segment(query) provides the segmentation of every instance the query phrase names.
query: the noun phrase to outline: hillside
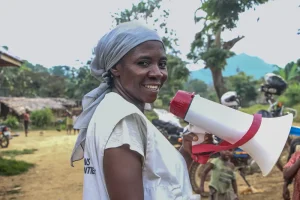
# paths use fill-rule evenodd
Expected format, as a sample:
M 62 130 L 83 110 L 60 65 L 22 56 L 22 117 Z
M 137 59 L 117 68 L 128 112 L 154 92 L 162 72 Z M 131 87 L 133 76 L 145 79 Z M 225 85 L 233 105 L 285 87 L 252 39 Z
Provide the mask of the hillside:
M 239 54 L 227 59 L 227 64 L 224 71 L 223 72 L 223 76 L 225 77 L 234 75 L 241 71 L 245 72 L 247 75 L 251 75 L 252 76 L 256 79 L 258 79 L 262 77 L 267 73 L 277 70 L 277 67 L 274 66 L 270 64 L 266 63 L 261 59 L 257 57 L 246 55 L 248 54 Z M 198 79 L 203 81 L 208 84 L 212 84 L 212 78 L 211 73 L 209 69 L 202 69 L 195 71 L 191 71 L 190 79 Z

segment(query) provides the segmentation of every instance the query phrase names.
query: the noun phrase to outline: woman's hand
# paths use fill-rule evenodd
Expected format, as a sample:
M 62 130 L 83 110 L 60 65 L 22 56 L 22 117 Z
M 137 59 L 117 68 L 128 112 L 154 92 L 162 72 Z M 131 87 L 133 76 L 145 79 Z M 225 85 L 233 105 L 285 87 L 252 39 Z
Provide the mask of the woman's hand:
M 187 134 L 183 136 L 183 147 L 184 151 L 188 153 L 190 156 L 192 153 L 192 144 L 193 140 L 194 142 L 198 141 L 198 138 L 196 134 L 191 132 L 192 133 Z M 205 133 L 204 136 L 204 142 L 203 140 L 202 144 L 211 144 L 213 143 L 213 139 L 212 134 Z
M 287 181 L 285 181 L 283 187 L 283 191 L 282 196 L 284 200 L 290 200 L 290 193 L 288 188 L 288 184 Z
M 193 140 L 194 142 L 198 140 L 198 139 L 197 135 L 193 133 L 188 133 L 190 134 L 186 134 L 183 136 L 183 140 L 182 145 L 184 151 L 190 155 L 192 154 L 192 144 Z

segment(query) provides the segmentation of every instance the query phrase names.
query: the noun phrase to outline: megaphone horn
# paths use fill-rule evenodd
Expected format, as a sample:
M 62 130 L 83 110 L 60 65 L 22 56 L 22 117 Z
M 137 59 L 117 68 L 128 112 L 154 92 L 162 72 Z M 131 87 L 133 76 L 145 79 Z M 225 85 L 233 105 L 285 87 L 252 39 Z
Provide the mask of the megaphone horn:
M 193 125 L 201 128 L 209 132 L 230 143 L 232 145 L 225 145 L 231 148 L 237 146 L 238 146 L 245 151 L 256 161 L 262 172 L 263 176 L 268 175 L 277 161 L 283 149 L 291 128 L 293 120 L 293 115 L 289 114 L 281 117 L 273 118 L 261 118 L 261 115 L 250 115 L 242 112 L 222 105 L 206 99 L 192 93 L 179 90 L 170 102 L 170 112 Z M 225 147 L 203 146 L 205 144 L 193 146 L 193 152 L 204 152 L 225 150 Z M 200 149 L 206 147 L 202 150 Z

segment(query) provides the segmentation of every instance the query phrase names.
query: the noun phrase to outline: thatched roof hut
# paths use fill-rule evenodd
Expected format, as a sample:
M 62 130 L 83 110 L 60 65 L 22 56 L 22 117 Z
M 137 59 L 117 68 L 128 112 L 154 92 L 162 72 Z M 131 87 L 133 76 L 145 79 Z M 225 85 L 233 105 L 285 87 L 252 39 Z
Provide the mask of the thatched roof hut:
M 36 98 L 14 97 L 0 97 L 0 110 L 1 116 L 6 116 L 9 112 L 14 113 L 19 116 L 21 116 L 25 111 L 27 109 L 30 111 L 40 110 L 45 108 L 49 108 L 52 110 L 57 112 L 66 110 L 76 106 L 77 105 L 75 101 L 67 99 L 61 98 Z
M 0 67 L 20 67 L 23 63 L 23 61 L 18 57 L 14 55 L 10 52 L 2 47 L 0 47 Z

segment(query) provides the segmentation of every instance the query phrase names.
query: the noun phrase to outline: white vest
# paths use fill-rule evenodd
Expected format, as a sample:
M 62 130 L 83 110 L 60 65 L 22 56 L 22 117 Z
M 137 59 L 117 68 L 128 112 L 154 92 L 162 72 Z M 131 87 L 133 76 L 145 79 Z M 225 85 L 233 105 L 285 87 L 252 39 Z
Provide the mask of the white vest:
M 193 195 L 185 160 L 181 155 L 169 142 L 152 124 L 138 108 L 125 100 L 119 94 L 111 92 L 107 94 L 97 108 L 92 118 L 88 127 L 85 145 L 84 156 L 84 173 L 83 200 L 109 200 L 109 196 L 107 190 L 104 177 L 103 166 L 103 159 L 105 146 L 114 128 L 119 121 L 130 114 L 138 113 L 147 128 L 147 142 L 143 172 L 144 200 L 183 200 L 200 199 L 200 195 Z

